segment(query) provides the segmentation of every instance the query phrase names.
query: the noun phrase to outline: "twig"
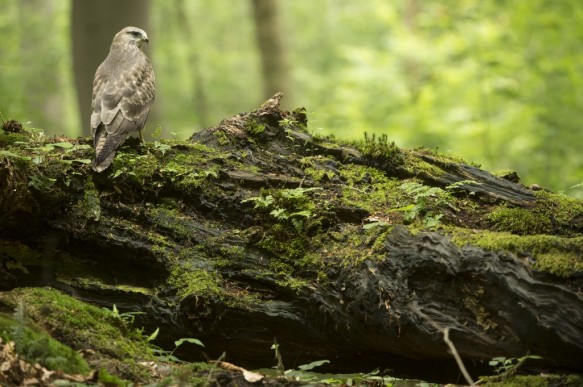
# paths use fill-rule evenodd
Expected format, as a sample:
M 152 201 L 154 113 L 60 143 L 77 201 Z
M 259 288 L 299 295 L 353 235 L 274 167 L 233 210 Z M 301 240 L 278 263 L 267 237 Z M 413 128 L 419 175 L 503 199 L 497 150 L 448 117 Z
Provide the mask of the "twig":
M 223 352 L 216 361 L 211 363 L 213 365 L 209 371 L 208 376 L 207 374 L 207 379 L 205 383 L 205 387 L 210 385 L 212 376 L 213 376 L 214 372 L 218 365 L 218 363 L 222 362 L 222 361 L 226 356 L 226 352 Z
M 453 343 L 449 338 L 449 327 L 445 328 L 441 328 L 437 323 L 424 313 L 415 305 L 409 305 L 409 308 L 413 310 L 415 313 L 421 317 L 433 327 L 437 330 L 443 333 L 443 337 L 444 341 L 448 346 L 456 362 L 466 381 L 470 385 L 474 385 L 475 383 L 468 372 L 458 352 Z

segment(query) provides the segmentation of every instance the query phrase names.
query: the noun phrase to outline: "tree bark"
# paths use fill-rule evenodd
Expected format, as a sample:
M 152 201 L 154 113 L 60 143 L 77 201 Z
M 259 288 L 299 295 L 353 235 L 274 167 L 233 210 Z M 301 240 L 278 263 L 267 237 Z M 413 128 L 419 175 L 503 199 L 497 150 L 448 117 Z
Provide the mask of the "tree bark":
M 178 0 L 175 4 L 176 20 L 183 34 L 186 38 L 194 47 L 189 48 L 188 62 L 192 72 L 190 74 L 194 81 L 194 88 L 192 98 L 193 107 L 196 113 L 198 128 L 205 128 L 211 125 L 209 118 L 209 103 L 206 91 L 206 85 L 200 69 L 200 61 L 196 46 L 196 37 L 193 30 L 193 24 L 196 24 L 196 20 L 192 20 L 192 18 L 188 18 L 184 0 Z
M 90 134 L 90 113 L 93 79 L 96 69 L 108 54 L 110 45 L 115 34 L 123 28 L 132 25 L 149 31 L 149 0 L 101 0 L 99 1 L 72 1 L 71 26 L 73 55 L 73 65 L 75 85 L 77 92 L 77 98 L 81 114 L 82 124 L 86 134 Z
M 583 238 L 583 203 L 574 199 L 563 205 L 560 195 L 534 191 L 471 166 L 429 152 L 401 150 L 383 139 L 369 139 L 355 147 L 311 136 L 305 128 L 308 119 L 301 108 L 291 113 L 279 110 L 280 93 L 256 110 L 223 120 L 219 126 L 197 133 L 187 142 L 155 143 L 140 147 L 126 146 L 119 151 L 111 170 L 97 175 L 82 161 L 91 155 L 87 140 L 55 139 L 69 142 L 72 146 L 54 145 L 37 160 L 38 147 L 50 147 L 49 142 L 23 147 L 0 136 L 0 274 L 3 288 L 50 285 L 84 300 L 106 307 L 145 312 L 140 322 L 151 330 L 159 326 L 162 345 L 183 337 L 197 337 L 206 344 L 206 355 L 214 359 L 227 350 L 229 360 L 250 369 L 272 364 L 271 344 L 276 337 L 287 368 L 317 360 L 330 359 L 330 369 L 355 372 L 390 367 L 396 376 L 412 376 L 433 381 L 455 382 L 459 371 L 438 328 L 448 329 L 453 343 L 474 378 L 493 372 L 486 364 L 494 356 L 519 357 L 528 354 L 543 356 L 533 367 L 583 371 L 583 309 L 581 265 Z M 444 202 L 426 202 L 412 223 L 403 216 L 408 201 L 423 190 L 406 199 L 400 182 L 424 182 L 428 200 L 443 193 L 434 188 L 454 185 L 457 193 Z M 506 227 L 516 227 L 517 216 L 527 220 L 547 207 L 552 210 L 552 231 L 540 236 L 523 228 L 514 230 L 520 235 L 496 231 Z M 442 224 L 434 230 L 422 229 L 422 219 L 439 208 Z M 569 261 L 567 273 L 549 269 L 549 262 L 559 262 L 566 257 Z M 201 359 L 200 351 L 176 353 L 184 358 Z M 510 241 L 491 247 L 496 240 Z M 531 227 L 541 227 L 536 218 Z M 508 220 L 501 216 L 511 210 Z
M 28 120 L 37 128 L 49 128 L 60 126 L 65 108 L 63 104 L 63 95 L 59 91 L 63 80 L 58 75 L 59 53 L 55 54 L 54 44 L 58 44 L 53 40 L 57 30 L 55 23 L 56 13 L 54 4 L 45 1 L 33 0 L 19 0 L 19 14 L 18 27 L 21 31 L 19 60 L 23 67 L 20 81 L 24 90 L 23 97 Z M 39 57 L 43 57 L 44 62 L 39 64 Z M 48 21 L 41 26 L 40 20 Z
M 288 100 L 293 101 L 291 97 L 290 78 L 290 67 L 285 46 L 285 36 L 279 18 L 279 5 L 277 0 L 252 0 L 252 6 L 256 32 L 257 45 L 259 49 L 263 79 L 264 98 L 268 98 L 278 92 L 284 92 Z

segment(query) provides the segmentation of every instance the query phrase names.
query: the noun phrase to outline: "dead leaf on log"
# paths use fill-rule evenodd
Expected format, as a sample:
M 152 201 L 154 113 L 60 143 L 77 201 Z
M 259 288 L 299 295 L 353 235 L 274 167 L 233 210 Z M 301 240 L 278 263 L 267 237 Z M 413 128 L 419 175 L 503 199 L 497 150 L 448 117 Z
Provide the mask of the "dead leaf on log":
M 261 381 L 264 377 L 264 375 L 255 372 L 249 371 L 241 367 L 235 365 L 231 363 L 222 361 L 210 361 L 211 364 L 215 364 L 219 367 L 226 370 L 232 371 L 241 372 L 244 378 L 247 382 L 254 383 Z

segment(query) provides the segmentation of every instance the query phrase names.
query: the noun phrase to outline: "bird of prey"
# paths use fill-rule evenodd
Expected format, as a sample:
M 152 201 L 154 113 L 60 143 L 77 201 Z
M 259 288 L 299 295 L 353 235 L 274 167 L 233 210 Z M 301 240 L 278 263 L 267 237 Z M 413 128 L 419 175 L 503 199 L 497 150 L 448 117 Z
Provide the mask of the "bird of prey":
M 139 28 L 133 27 L 126 27 L 116 34 L 112 42 L 109 54 L 96 71 L 93 84 L 91 126 L 95 152 L 95 158 L 92 165 L 93 169 L 100 172 L 106 169 L 112 162 L 117 150 L 132 132 L 139 131 L 140 137 L 143 142 L 142 129 L 145 123 L 155 96 L 155 76 L 151 65 L 148 59 L 141 49 L 142 44 L 149 41 L 146 32 Z

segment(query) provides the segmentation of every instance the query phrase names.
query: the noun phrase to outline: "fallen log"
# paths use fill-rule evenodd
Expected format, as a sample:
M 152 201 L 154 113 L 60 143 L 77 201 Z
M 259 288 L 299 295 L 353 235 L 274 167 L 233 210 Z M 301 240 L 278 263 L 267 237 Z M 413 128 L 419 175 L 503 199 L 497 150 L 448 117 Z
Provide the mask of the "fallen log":
M 96 305 L 146 313 L 136 319 L 148 328 L 160 327 L 160 343 L 193 336 L 206 343 L 205 356 L 216 359 L 226 350 L 228 360 L 249 369 L 273 365 L 273 341 L 280 343 L 283 359 L 290 366 L 328 358 L 331 370 L 393 369 L 396 375 L 454 382 L 460 372 L 438 328 L 448 329 L 450 340 L 474 377 L 488 373 L 488 360 L 496 356 L 517 357 L 532 353 L 543 358 L 531 364 L 537 369 L 583 371 L 583 300 L 582 296 L 583 202 L 550 192 L 532 189 L 430 151 L 400 149 L 383 137 L 350 143 L 310 135 L 304 110 L 279 111 L 279 94 L 257 110 L 232 117 L 183 141 L 163 141 L 122 147 L 110 170 L 97 174 L 86 164 L 92 152 L 87 139 L 42 138 L 23 131 L 4 131 L 0 138 L 0 248 L 2 291 L 24 286 L 51 286 Z M 176 352 L 189 359 L 204 358 L 199 349 Z

